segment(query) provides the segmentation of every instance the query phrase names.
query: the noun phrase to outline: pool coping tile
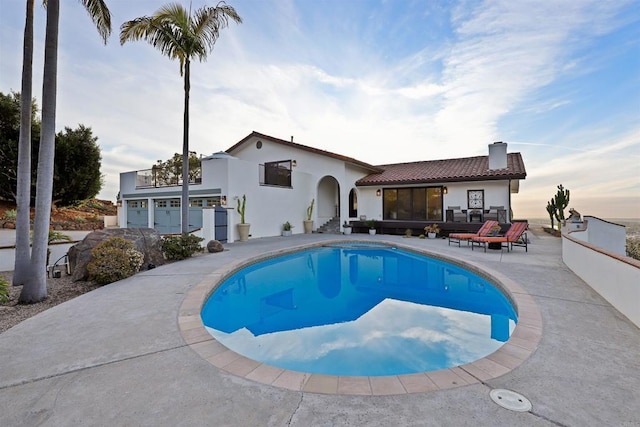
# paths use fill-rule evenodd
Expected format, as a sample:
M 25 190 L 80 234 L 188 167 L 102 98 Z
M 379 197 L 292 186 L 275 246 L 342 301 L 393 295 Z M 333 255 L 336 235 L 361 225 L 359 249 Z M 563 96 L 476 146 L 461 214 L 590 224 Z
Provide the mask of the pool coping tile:
M 408 393 L 419 393 L 433 391 L 440 389 L 425 373 L 417 373 L 415 374 L 410 374 L 399 376 L 400 381 L 407 392 Z
M 407 391 L 400 380 L 398 376 L 378 376 L 374 377 L 369 377 L 373 395 L 393 395 L 406 394 Z
M 340 376 L 338 380 L 338 387 L 337 394 L 360 395 L 372 395 L 372 390 L 370 382 L 368 377 Z
M 255 368 L 255 369 L 244 376 L 247 379 L 265 384 L 272 384 L 284 371 L 284 369 L 269 365 L 265 364 L 261 364 Z
M 325 394 L 337 394 L 338 387 L 339 377 L 330 375 L 312 374 L 304 385 L 302 391 L 309 392 Z
M 261 363 L 251 359 L 241 356 L 230 363 L 224 366 L 224 370 L 238 376 L 245 377 L 250 373 L 256 369 Z
M 270 385 L 287 389 L 297 391 L 302 391 L 305 384 L 309 378 L 310 374 L 286 370 L 283 371 Z

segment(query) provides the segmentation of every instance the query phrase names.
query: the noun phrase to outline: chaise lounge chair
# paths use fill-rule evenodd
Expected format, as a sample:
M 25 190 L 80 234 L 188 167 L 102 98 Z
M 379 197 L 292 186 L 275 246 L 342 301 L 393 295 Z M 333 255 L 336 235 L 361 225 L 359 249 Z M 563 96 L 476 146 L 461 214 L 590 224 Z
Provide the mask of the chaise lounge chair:
M 471 239 L 475 237 L 488 236 L 491 230 L 495 225 L 499 225 L 498 221 L 488 220 L 481 226 L 477 233 L 449 233 L 449 246 L 452 241 L 455 243 L 458 243 L 459 247 L 462 240 L 466 240 L 468 245 Z
M 474 246 L 483 246 L 486 253 L 487 246 L 491 243 L 500 243 L 500 247 L 501 249 L 505 247 L 510 251 L 515 246 L 524 246 L 527 253 L 528 251 L 526 231 L 528 227 L 528 223 L 524 222 L 514 222 L 507 231 L 504 236 L 479 236 L 471 239 L 472 251 Z

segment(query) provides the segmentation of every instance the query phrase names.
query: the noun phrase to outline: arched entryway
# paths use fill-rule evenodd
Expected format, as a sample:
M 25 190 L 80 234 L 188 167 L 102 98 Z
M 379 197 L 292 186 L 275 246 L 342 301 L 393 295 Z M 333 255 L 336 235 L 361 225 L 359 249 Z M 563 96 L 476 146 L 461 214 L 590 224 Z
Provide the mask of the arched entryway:
M 318 226 L 324 225 L 336 217 L 339 222 L 340 210 L 340 189 L 338 181 L 333 176 L 326 176 L 321 178 L 318 184 L 317 195 L 317 218 Z

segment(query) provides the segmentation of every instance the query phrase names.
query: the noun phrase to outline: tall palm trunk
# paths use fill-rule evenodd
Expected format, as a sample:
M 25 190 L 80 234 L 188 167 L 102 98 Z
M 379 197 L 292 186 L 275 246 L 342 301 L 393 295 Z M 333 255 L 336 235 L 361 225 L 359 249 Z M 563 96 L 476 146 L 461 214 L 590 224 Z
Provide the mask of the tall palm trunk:
M 181 228 L 182 234 L 185 235 L 189 232 L 189 103 L 190 81 L 190 62 L 188 58 L 185 61 L 184 84 L 184 111 L 183 134 L 183 147 L 182 184 L 181 211 L 182 215 Z
M 29 240 L 30 222 L 31 160 L 32 97 L 33 28 L 34 0 L 26 0 L 26 14 L 23 47 L 23 60 L 21 92 L 21 112 L 18 157 L 16 202 L 17 206 L 16 229 L 16 247 L 13 280 L 13 286 L 22 285 L 29 273 L 30 259 L 30 244 Z
M 57 82 L 57 59 L 59 16 L 59 0 L 47 0 L 47 13 L 43 83 L 41 135 L 37 173 L 36 196 L 36 205 L 30 273 L 25 282 L 18 302 L 25 303 L 34 303 L 42 300 L 47 297 L 46 280 L 46 259 L 51 208 L 55 143 L 55 129 Z

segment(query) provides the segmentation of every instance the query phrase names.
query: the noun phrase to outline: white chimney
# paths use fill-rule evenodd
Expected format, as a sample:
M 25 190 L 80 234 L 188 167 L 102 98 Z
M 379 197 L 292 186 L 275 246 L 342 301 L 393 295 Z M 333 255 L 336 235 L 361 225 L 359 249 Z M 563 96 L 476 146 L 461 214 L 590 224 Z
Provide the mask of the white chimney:
M 507 143 L 501 142 L 494 142 L 493 144 L 489 144 L 489 170 L 507 169 Z

